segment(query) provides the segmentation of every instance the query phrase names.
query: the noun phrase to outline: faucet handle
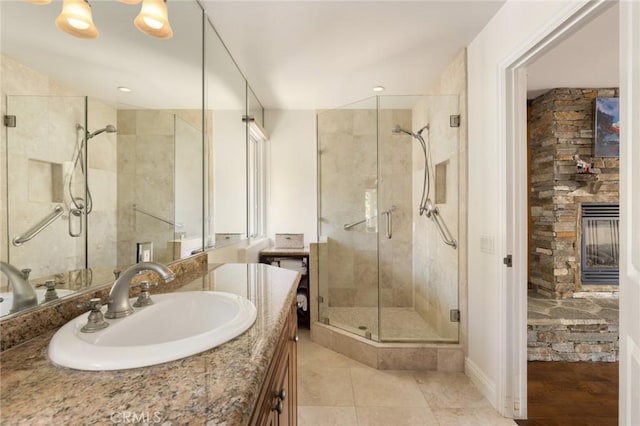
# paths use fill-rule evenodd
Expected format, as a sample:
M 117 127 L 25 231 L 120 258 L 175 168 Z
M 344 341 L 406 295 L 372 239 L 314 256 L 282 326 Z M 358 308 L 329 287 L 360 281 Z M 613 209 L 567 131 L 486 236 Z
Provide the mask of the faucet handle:
M 102 307 L 102 302 L 100 298 L 93 298 L 89 300 L 89 308 L 92 312 L 99 311 Z
M 130 286 L 132 287 L 130 288 L 140 288 L 141 292 L 148 292 L 151 286 L 152 287 L 156 287 L 159 285 L 156 283 L 149 283 L 151 282 L 144 280 L 146 281 L 142 281 L 138 284 Z
M 93 311 L 100 310 L 104 304 L 102 300 L 99 298 L 92 298 L 87 302 L 76 305 L 78 309 L 87 309 L 91 311 Z
M 28 280 L 29 278 L 30 272 L 31 274 L 32 269 L 28 268 L 23 268 L 25 269 L 21 269 L 21 271 L 20 271 L 25 280 Z
M 49 290 L 55 290 L 55 288 L 57 284 L 54 280 L 47 280 L 43 283 L 37 284 L 34 286 L 37 288 L 42 287 L 46 287 L 48 291 Z
M 45 298 L 43 302 L 41 303 L 44 303 L 59 299 L 59 297 L 56 291 L 56 287 L 57 283 L 53 280 L 46 280 L 44 284 L 37 285 L 40 286 L 45 286 L 47 289 L 45 293 Z
M 141 290 L 139 297 L 133 305 L 135 307 L 141 307 L 148 306 L 153 304 L 153 300 L 151 299 L 149 290 L 150 286 L 157 286 L 157 283 L 150 283 L 147 281 L 143 281 L 138 284 L 131 287 L 139 287 Z
M 102 306 L 102 302 L 100 298 L 93 298 L 89 300 L 88 304 L 90 311 L 88 318 L 88 322 L 81 328 L 81 332 L 87 333 L 91 333 L 105 328 L 109 325 L 104 319 L 103 315 L 101 311 Z

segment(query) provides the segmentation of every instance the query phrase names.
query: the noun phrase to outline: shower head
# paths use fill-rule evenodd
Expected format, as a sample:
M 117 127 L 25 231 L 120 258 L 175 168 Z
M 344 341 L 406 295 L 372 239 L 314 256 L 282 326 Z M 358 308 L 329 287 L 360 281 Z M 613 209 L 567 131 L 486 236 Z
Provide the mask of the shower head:
M 102 133 L 105 132 L 109 133 L 113 133 L 117 132 L 117 130 L 115 126 L 111 124 L 108 124 L 103 128 L 95 131 L 89 134 L 88 133 L 87 139 L 90 139 L 97 135 Z
M 411 136 L 415 136 L 412 132 L 402 128 L 400 125 L 395 125 L 394 130 L 393 128 L 392 133 L 397 134 L 403 133 Z

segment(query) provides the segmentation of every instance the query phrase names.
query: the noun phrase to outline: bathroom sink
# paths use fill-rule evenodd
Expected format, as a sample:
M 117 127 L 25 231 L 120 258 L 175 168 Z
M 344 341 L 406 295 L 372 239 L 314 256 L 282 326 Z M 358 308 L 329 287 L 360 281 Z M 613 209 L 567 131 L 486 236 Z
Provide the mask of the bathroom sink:
M 3 316 L 9 314 L 13 303 L 13 294 L 10 292 L 6 292 L 4 293 L 0 293 L 0 298 L 3 300 L 0 303 L 0 316 Z M 39 304 L 43 303 L 45 299 L 45 295 L 46 289 L 37 289 L 36 292 L 38 303 Z M 74 290 L 60 289 L 56 289 L 56 294 L 57 292 L 59 299 L 67 295 L 74 293 Z
M 123 318 L 106 320 L 109 324 L 107 328 L 91 333 L 84 333 L 79 330 L 87 323 L 88 312 L 75 318 L 61 328 L 53 337 L 49 346 L 49 358 L 56 365 L 74 369 L 99 371 L 125 369 L 149 366 L 183 358 L 215 347 L 230 340 L 246 331 L 256 321 L 256 306 L 248 299 L 230 293 L 220 292 L 194 291 L 152 295 L 153 305 L 135 309 L 133 314 Z M 106 312 L 106 305 L 101 311 Z

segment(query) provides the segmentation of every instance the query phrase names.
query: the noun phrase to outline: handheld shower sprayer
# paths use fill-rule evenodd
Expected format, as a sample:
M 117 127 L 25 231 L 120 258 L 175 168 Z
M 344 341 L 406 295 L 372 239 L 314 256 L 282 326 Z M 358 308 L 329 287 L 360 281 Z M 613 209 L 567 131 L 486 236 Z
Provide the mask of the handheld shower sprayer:
M 114 133 L 118 131 L 117 130 L 115 126 L 111 124 L 108 124 L 103 128 L 95 131 L 89 134 L 88 133 L 87 139 L 90 139 L 97 135 L 98 135 L 104 132 L 110 133 Z
M 86 142 L 90 139 L 102 133 L 114 133 L 118 131 L 115 126 L 108 123 L 105 127 L 90 133 L 81 125 L 77 123 L 76 130 L 82 132 L 76 144 L 72 158 L 72 168 L 69 176 L 68 187 L 69 197 L 72 204 L 69 209 L 74 216 L 80 216 L 82 212 L 85 208 L 88 215 L 92 210 L 92 197 L 88 185 L 85 189 L 87 201 L 85 202 L 84 198 L 74 194 L 74 177 L 77 166 L 80 165 L 80 171 L 81 175 L 86 175 L 86 169 L 84 159 L 82 155 Z M 73 233 L 70 230 L 70 235 L 75 236 L 79 236 L 79 234 Z
M 392 133 L 396 134 L 400 134 L 402 133 L 415 137 L 415 136 L 413 133 L 413 132 L 407 130 L 396 124 L 393 130 L 392 129 Z
M 448 245 L 457 248 L 457 242 L 453 237 L 440 216 L 438 209 L 430 198 L 430 181 L 431 177 L 429 169 L 429 164 L 430 152 L 422 135 L 425 130 L 429 131 L 429 125 L 428 123 L 415 133 L 405 129 L 398 125 L 393 128 L 392 133 L 397 134 L 407 134 L 417 140 L 421 145 L 424 156 L 424 172 L 422 194 L 418 210 L 420 215 L 424 215 L 435 223 L 443 240 Z

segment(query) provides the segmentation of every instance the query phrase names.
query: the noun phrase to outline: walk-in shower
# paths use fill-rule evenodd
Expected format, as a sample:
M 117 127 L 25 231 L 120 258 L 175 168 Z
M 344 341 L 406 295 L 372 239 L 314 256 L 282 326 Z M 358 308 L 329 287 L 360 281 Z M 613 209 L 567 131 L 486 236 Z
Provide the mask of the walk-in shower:
M 319 192 L 318 198 L 319 214 L 318 232 L 320 236 L 318 278 L 319 322 L 380 342 L 458 342 L 458 257 L 457 242 L 459 210 L 459 128 L 451 125 L 458 114 L 458 96 L 379 96 L 340 108 L 321 112 L 317 115 Z

